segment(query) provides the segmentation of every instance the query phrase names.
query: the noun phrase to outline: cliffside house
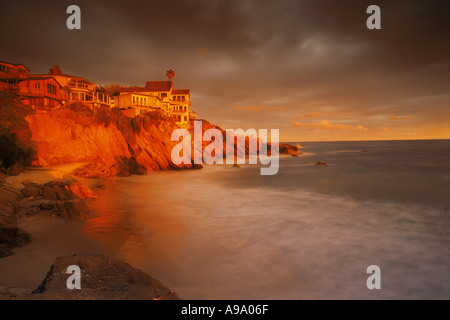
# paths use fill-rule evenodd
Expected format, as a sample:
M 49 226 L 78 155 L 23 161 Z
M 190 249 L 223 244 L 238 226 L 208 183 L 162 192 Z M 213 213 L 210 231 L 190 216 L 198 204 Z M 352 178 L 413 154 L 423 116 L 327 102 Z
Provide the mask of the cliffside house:
M 16 64 L 0 61 L 0 90 L 8 91 L 17 92 L 18 88 L 18 83 L 24 79 L 28 78 L 29 69 L 22 64 Z
M 78 102 L 88 105 L 92 108 L 102 106 L 117 107 L 126 115 L 132 117 L 151 111 L 162 111 L 171 119 L 179 125 L 189 125 L 190 119 L 196 118 L 196 113 L 190 109 L 190 89 L 173 89 L 173 81 L 147 81 L 144 87 L 132 87 L 120 89 L 117 96 L 112 97 L 103 90 L 99 90 L 95 84 L 81 77 L 63 74 L 58 66 L 53 66 L 47 74 L 29 74 L 29 69 L 22 64 L 17 64 L 0 61 L 0 90 L 12 92 L 20 96 L 24 103 L 40 108 L 52 108 Z
M 63 102 L 66 97 L 66 93 L 62 85 L 53 77 L 34 75 L 29 75 L 27 78 L 19 82 L 17 94 L 20 96 L 24 104 L 28 104 L 37 107 L 45 107 L 54 108 Z
M 55 78 L 60 83 L 64 90 L 64 94 L 59 95 L 63 104 L 69 103 L 80 102 L 91 107 L 106 106 L 110 107 L 111 103 L 110 96 L 97 90 L 97 86 L 93 83 L 81 77 L 64 74 L 60 71 L 58 67 L 54 66 L 47 75 L 35 75 L 40 77 Z
M 190 99 L 190 90 L 186 89 L 173 89 L 173 81 L 147 81 L 145 87 L 139 87 L 125 88 L 120 90 L 119 95 L 115 97 L 115 105 L 128 114 L 134 111 L 134 115 L 142 114 L 148 111 L 158 110 L 158 109 L 163 111 L 179 125 L 184 125 L 189 123 L 190 116 L 189 109 L 191 104 Z

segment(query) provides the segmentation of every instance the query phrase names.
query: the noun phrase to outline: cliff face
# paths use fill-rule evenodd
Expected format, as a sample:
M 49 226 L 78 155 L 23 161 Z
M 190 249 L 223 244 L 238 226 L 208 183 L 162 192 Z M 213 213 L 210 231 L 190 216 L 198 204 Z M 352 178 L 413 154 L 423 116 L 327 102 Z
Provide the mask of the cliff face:
M 29 122 L 33 140 L 37 142 L 37 165 L 50 166 L 76 162 L 82 162 L 89 163 L 75 172 L 80 176 L 93 177 L 122 176 L 132 174 L 140 174 L 153 170 L 165 170 L 171 168 L 191 168 L 193 165 L 183 165 L 177 166 L 173 164 L 170 157 L 172 149 L 176 143 L 171 141 L 171 133 L 179 127 L 172 122 L 154 120 L 138 117 L 133 119 L 121 116 L 112 118 L 107 124 L 96 122 L 94 118 L 78 114 L 68 109 L 62 109 L 49 112 L 40 112 L 27 116 L 26 120 Z
M 75 174 L 84 177 L 126 176 L 132 174 L 142 174 L 148 171 L 159 170 L 193 168 L 200 168 L 202 165 L 188 164 L 175 165 L 171 159 L 172 150 L 178 142 L 171 141 L 172 132 L 179 127 L 173 122 L 153 119 L 140 116 L 133 119 L 119 115 L 113 115 L 110 110 L 106 117 L 100 118 L 96 115 L 84 115 L 68 109 L 59 109 L 49 112 L 37 112 L 26 117 L 32 133 L 32 139 L 37 142 L 37 159 L 34 164 L 44 166 L 51 166 L 79 162 L 88 164 L 76 170 Z M 280 154 L 295 154 L 299 151 L 297 147 L 284 144 L 280 144 Z M 211 128 L 222 129 L 203 120 L 203 132 Z M 239 153 L 249 154 L 248 141 L 244 148 Z M 202 150 L 211 142 L 203 141 Z M 191 125 L 191 136 L 194 136 L 192 120 Z M 226 142 L 222 140 L 225 154 Z

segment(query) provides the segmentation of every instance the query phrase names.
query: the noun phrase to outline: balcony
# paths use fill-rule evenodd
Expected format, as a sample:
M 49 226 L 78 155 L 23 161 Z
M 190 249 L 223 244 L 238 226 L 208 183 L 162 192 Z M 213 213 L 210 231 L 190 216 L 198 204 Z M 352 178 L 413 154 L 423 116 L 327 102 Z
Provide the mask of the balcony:
M 49 93 L 46 89 L 42 88 L 22 87 L 21 86 L 18 90 L 18 94 L 21 95 L 31 96 L 38 97 L 47 97 L 57 99 L 59 100 L 66 99 L 66 94 L 62 91 L 56 94 L 52 93 Z
M 88 85 L 85 83 L 78 81 L 70 81 L 68 84 L 68 85 L 70 88 L 74 88 L 88 90 Z

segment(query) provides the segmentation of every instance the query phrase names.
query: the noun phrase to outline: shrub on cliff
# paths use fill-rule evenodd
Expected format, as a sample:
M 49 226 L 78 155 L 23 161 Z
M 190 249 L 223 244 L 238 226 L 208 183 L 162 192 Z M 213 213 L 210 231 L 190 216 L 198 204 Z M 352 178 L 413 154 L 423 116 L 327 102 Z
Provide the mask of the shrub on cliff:
M 32 112 L 31 107 L 23 105 L 19 98 L 13 94 L 1 91 L 0 95 L 0 165 L 6 169 L 16 164 L 27 166 L 31 163 L 36 153 L 36 149 L 35 144 L 31 141 L 32 134 L 28 123 L 25 119 L 26 115 Z
M 19 142 L 15 133 L 8 134 L 0 134 L 0 165 L 7 169 L 16 164 L 27 166 L 31 164 L 32 159 L 35 154 L 34 150 L 30 147 L 25 147 Z
M 102 107 L 95 108 L 94 111 L 94 115 L 96 123 L 101 124 L 102 124 L 106 127 L 108 127 L 110 124 L 112 120 L 113 116 L 112 112 L 110 108 L 105 106 L 100 106 Z
M 68 107 L 71 110 L 80 115 L 87 116 L 89 116 L 88 117 L 93 115 L 93 112 L 89 106 L 80 102 L 76 102 L 69 104 Z
M 154 111 L 148 111 L 143 114 L 143 115 L 148 117 L 153 120 L 162 121 L 168 121 L 170 120 L 166 113 L 161 110 L 156 110 Z

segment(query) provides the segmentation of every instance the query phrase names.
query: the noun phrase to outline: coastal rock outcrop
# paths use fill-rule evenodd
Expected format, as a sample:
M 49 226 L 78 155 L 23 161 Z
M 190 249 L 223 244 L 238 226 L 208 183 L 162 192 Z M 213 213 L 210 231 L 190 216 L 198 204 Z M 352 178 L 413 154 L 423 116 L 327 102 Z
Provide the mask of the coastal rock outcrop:
M 171 142 L 171 133 L 179 127 L 173 122 L 157 120 L 142 116 L 134 118 L 119 116 L 114 117 L 107 123 L 99 123 L 92 117 L 77 113 L 69 109 L 60 109 L 47 112 L 39 111 L 26 117 L 32 132 L 32 139 L 37 142 L 37 155 L 35 165 L 50 166 L 72 163 L 88 163 L 83 167 L 78 169 L 74 172 L 79 176 L 89 178 L 95 177 L 126 176 L 133 174 L 143 174 L 148 171 L 157 170 L 191 168 L 195 165 L 175 165 L 171 160 L 171 151 L 177 142 Z
M 282 154 L 287 155 L 296 156 L 299 154 L 301 154 L 298 147 L 297 146 L 284 143 L 280 143 L 279 146 L 279 153 Z
M 101 254 L 93 254 L 89 255 L 75 255 L 56 258 L 54 262 L 42 283 L 32 294 L 29 298 L 34 299 L 70 300 L 68 299 L 85 300 L 137 300 L 179 300 L 178 296 L 160 282 L 140 270 L 134 268 L 128 264 L 113 257 Z M 67 268 L 72 265 L 80 266 L 81 272 L 81 289 L 68 290 L 66 282 L 70 274 L 66 274 Z
M 204 134 L 207 130 L 212 129 L 219 129 L 222 133 L 221 142 L 223 145 L 224 158 L 226 155 L 226 149 L 231 147 L 227 140 L 226 135 L 226 131 L 219 127 L 205 120 L 201 120 L 202 122 L 202 134 Z M 284 143 L 279 143 L 279 155 L 287 155 L 296 156 L 301 153 L 297 146 Z M 250 143 L 248 138 L 246 138 L 244 148 L 238 150 L 238 143 L 236 138 L 235 138 L 233 150 L 235 155 L 244 155 L 248 156 L 250 154 L 249 145 Z M 190 132 L 191 136 L 194 136 L 194 129 L 193 121 L 191 121 Z M 208 141 L 203 141 L 202 146 L 202 150 L 197 151 L 203 152 L 204 148 L 211 142 Z M 267 148 L 267 154 L 270 155 L 271 153 L 271 144 L 269 141 Z M 260 141 L 257 138 L 256 142 Z M 257 143 L 257 150 L 259 147 Z
M 193 164 L 185 164 L 175 165 L 171 159 L 171 151 L 178 142 L 171 141 L 172 132 L 179 128 L 174 122 L 152 118 L 148 116 L 139 116 L 131 118 L 111 112 L 109 121 L 103 122 L 98 122 L 96 117 L 78 113 L 70 109 L 65 108 L 49 111 L 38 111 L 27 116 L 27 120 L 32 133 L 32 138 L 37 144 L 37 153 L 35 165 L 48 166 L 60 165 L 70 163 L 87 163 L 73 172 L 77 175 L 84 178 L 119 176 L 128 176 L 132 174 L 143 174 L 147 171 L 192 168 L 201 168 L 201 165 Z M 280 154 L 298 155 L 298 147 L 280 142 Z M 203 125 L 203 132 L 211 128 L 222 129 L 202 119 Z M 238 152 L 248 154 L 248 142 L 244 150 Z M 191 134 L 193 134 L 193 121 L 191 121 Z M 203 148 L 210 143 L 203 141 Z M 226 142 L 224 141 L 224 150 L 226 150 Z
M 27 216 L 32 215 L 40 211 L 49 211 L 52 215 L 76 221 L 83 221 L 88 217 L 89 209 L 84 199 L 91 199 L 97 197 L 95 193 L 90 189 L 73 180 L 65 181 L 58 179 L 41 185 L 32 182 L 26 183 L 24 188 L 21 191 L 26 198 L 20 204 L 20 210 Z
M 19 203 L 22 198 L 22 196 L 18 193 L 4 185 L 0 184 L 0 258 L 13 254 L 12 248 L 16 247 L 20 247 L 30 242 L 31 238 L 27 232 L 19 228 L 17 224 L 17 215 L 19 208 Z

